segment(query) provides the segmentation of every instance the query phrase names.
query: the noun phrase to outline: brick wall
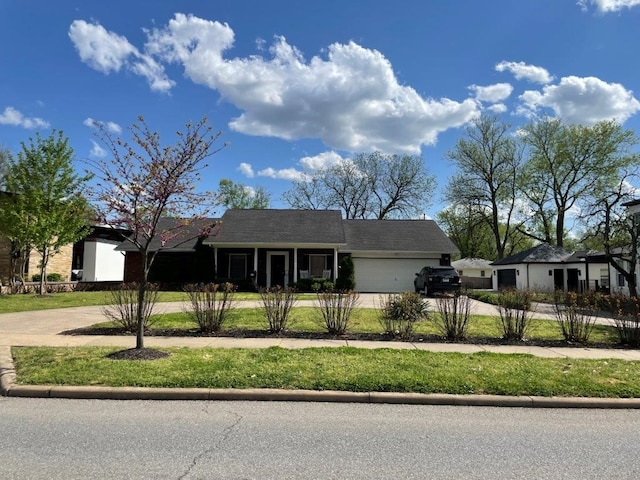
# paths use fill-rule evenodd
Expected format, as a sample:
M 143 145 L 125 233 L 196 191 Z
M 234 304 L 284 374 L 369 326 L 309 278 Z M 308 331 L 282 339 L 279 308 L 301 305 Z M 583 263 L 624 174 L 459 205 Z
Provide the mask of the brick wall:
M 47 274 L 58 273 L 62 275 L 62 281 L 66 281 L 70 280 L 73 252 L 73 245 L 69 244 L 61 248 L 59 253 L 52 257 L 50 257 L 47 267 Z M 25 280 L 31 280 L 32 276 L 40 272 L 41 255 L 35 250 L 30 253 L 29 259 L 28 278 Z
M 61 248 L 61 252 L 50 259 L 47 269 L 47 273 L 58 273 L 62 275 L 62 280 L 66 281 L 70 280 L 72 264 L 73 245 L 69 244 Z M 4 236 L 0 236 L 0 279 L 3 285 L 8 285 L 11 271 L 10 258 L 11 252 L 10 243 Z M 25 280 L 30 281 L 32 276 L 39 273 L 39 266 L 41 259 L 40 254 L 34 250 L 29 257 L 29 263 L 28 276 Z

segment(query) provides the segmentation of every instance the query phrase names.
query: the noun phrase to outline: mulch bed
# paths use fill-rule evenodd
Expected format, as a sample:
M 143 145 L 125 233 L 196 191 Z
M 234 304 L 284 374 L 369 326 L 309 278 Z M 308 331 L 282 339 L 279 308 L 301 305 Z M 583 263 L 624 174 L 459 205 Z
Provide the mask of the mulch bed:
M 170 357 L 170 353 L 165 352 L 150 348 L 144 348 L 138 349 L 132 348 L 111 353 L 106 357 L 115 360 L 153 360 Z
M 327 340 L 378 341 L 382 343 L 393 341 L 403 341 L 415 343 L 457 343 L 481 345 L 517 345 L 522 346 L 559 347 L 625 349 L 630 348 L 623 345 L 608 343 L 590 343 L 586 345 L 577 343 L 571 343 L 561 340 L 528 339 L 523 341 L 507 340 L 495 337 L 470 337 L 465 340 L 457 342 L 449 341 L 440 336 L 434 335 L 414 335 L 409 338 L 402 340 L 389 335 L 378 333 L 349 333 L 338 336 L 323 332 L 287 331 L 275 334 L 264 330 L 230 329 L 215 333 L 203 333 L 196 329 L 151 329 L 145 332 L 146 337 L 212 337 L 235 338 L 283 338 Z M 87 327 L 60 332 L 64 335 L 91 335 L 132 336 L 135 334 L 118 327 L 104 328 Z

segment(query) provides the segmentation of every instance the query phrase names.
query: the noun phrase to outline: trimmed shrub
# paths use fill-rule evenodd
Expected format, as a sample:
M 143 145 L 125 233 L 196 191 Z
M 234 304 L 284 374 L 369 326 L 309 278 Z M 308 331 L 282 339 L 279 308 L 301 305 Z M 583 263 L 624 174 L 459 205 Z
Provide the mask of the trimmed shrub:
M 346 256 L 340 263 L 339 270 L 339 274 L 336 280 L 336 289 L 340 290 L 349 291 L 355 290 L 355 270 L 353 260 L 351 256 Z
M 109 305 L 105 306 L 102 310 L 105 316 L 128 332 L 137 332 L 138 294 L 140 285 L 135 282 L 130 283 L 123 283 L 109 291 Z M 145 331 L 151 324 L 150 318 L 152 314 L 158 298 L 158 284 L 148 284 L 143 301 L 142 312 L 142 319 Z
M 184 289 L 189 298 L 190 304 L 190 308 L 185 308 L 185 311 L 194 322 L 198 324 L 201 332 L 206 333 L 214 333 L 220 331 L 232 307 L 232 302 L 236 287 L 231 283 L 226 283 L 220 284 L 210 283 L 208 284 L 192 284 L 186 285 Z
M 299 279 L 295 286 L 296 291 L 301 292 L 313 292 L 334 291 L 334 284 L 329 279 L 319 278 L 308 278 L 306 279 Z
M 462 292 L 456 292 L 451 296 L 444 296 L 436 298 L 436 304 L 438 312 L 437 316 L 431 317 L 432 322 L 445 338 L 450 341 L 456 341 L 465 340 L 469 324 L 471 311 L 471 299 L 467 296 L 460 293 Z
M 59 273 L 47 273 L 46 277 L 46 281 L 49 282 L 59 282 L 63 281 L 63 275 Z M 41 274 L 35 274 L 30 278 L 34 282 L 40 282 L 41 278 Z
M 564 338 L 568 342 L 587 343 L 594 327 L 597 301 L 592 292 L 583 293 L 556 291 L 554 294 L 554 308 L 555 316 Z
M 339 335 L 343 335 L 347 331 L 350 321 L 351 315 L 358 302 L 359 296 L 358 292 L 348 291 L 333 292 L 327 291 L 317 293 L 318 311 L 319 309 L 325 327 L 330 334 Z
M 416 322 L 428 318 L 428 302 L 423 300 L 419 294 L 412 292 L 405 292 L 401 294 L 392 294 L 380 297 L 381 309 L 380 321 L 385 333 L 396 338 L 406 339 L 412 336 Z
M 640 299 L 637 297 L 630 298 L 620 294 L 613 294 L 602 300 L 608 304 L 608 309 L 612 312 L 616 330 L 621 344 L 636 348 L 640 347 Z
M 290 323 L 290 316 L 291 310 L 295 302 L 295 289 L 277 286 L 269 288 L 260 288 L 259 292 L 264 309 L 268 325 L 268 331 L 271 333 L 280 333 L 286 330 L 287 325 Z
M 514 340 L 523 341 L 531 324 L 530 311 L 532 293 L 526 290 L 504 290 L 498 294 L 498 309 L 504 340 Z

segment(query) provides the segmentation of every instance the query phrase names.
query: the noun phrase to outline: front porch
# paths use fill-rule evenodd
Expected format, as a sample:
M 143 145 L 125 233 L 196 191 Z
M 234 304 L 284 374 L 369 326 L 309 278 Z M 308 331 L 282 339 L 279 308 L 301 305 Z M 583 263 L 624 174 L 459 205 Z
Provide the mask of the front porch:
M 216 279 L 224 279 L 234 283 L 244 283 L 251 282 L 254 288 L 281 286 L 286 288 L 296 283 L 302 278 L 322 278 L 335 282 L 338 265 L 338 253 L 336 248 L 305 248 L 268 246 L 270 247 L 236 248 L 214 248 L 214 267 Z

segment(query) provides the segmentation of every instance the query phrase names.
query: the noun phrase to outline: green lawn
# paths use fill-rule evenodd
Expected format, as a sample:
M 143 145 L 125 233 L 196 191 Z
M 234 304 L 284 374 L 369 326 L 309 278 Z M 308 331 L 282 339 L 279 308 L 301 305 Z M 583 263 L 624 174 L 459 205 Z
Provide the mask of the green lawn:
M 336 348 L 315 348 L 292 350 L 276 347 L 254 350 L 248 349 L 178 348 L 165 350 L 171 354 L 168 358 L 150 361 L 110 360 L 106 355 L 117 350 L 112 348 L 80 348 L 18 347 L 13 350 L 19 384 L 92 385 L 116 386 L 230 388 L 270 388 L 323 390 L 474 394 L 599 397 L 640 397 L 640 362 L 607 359 L 603 360 L 553 359 L 521 355 L 437 353 L 415 350 Z
M 108 292 L 102 291 L 94 292 L 64 292 L 41 296 L 34 294 L 26 294 L 0 295 L 0 313 L 18 312 L 82 306 L 95 306 L 107 304 L 109 300 L 109 296 Z M 183 292 L 159 292 L 159 302 L 188 301 L 187 295 Z M 236 300 L 259 300 L 260 296 L 256 293 L 237 293 L 234 298 Z M 304 299 L 314 299 L 316 295 L 310 294 L 299 294 L 297 298 Z
M 267 330 L 267 324 L 263 308 L 235 308 L 230 312 L 228 321 L 223 325 L 223 330 Z M 294 332 L 326 332 L 321 318 L 315 307 L 297 307 L 292 310 L 289 331 Z M 383 333 L 379 318 L 379 310 L 371 308 L 354 309 L 349 333 L 361 334 Z M 468 337 L 500 338 L 502 334 L 498 317 L 477 315 L 472 315 L 468 332 Z M 152 317 L 152 329 L 197 330 L 197 325 L 184 313 L 169 313 Z M 532 320 L 527 338 L 531 340 L 562 340 L 561 332 L 555 320 Z M 609 326 L 595 325 L 590 341 L 595 344 L 602 344 L 614 346 L 618 343 L 617 333 L 614 327 Z M 415 329 L 416 335 L 437 336 L 439 332 L 433 322 L 427 320 L 418 322 Z M 98 328 L 112 328 L 116 325 L 110 321 L 94 325 Z

